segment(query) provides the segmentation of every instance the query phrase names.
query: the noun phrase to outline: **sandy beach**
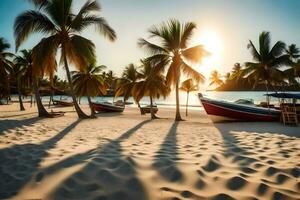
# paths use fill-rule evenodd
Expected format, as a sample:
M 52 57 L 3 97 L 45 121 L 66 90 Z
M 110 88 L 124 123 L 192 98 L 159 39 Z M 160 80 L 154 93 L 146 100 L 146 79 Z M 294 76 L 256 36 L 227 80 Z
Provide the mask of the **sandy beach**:
M 36 108 L 31 108 L 26 104 L 26 111 L 19 113 L 18 104 L 0 106 L 0 199 L 102 199 L 116 200 L 134 199 L 138 200 L 149 199 L 175 200 L 182 199 L 212 199 L 216 200 L 237 199 L 272 199 L 277 200 L 300 199 L 300 127 L 285 127 L 279 123 L 231 123 L 213 124 L 207 116 L 204 111 L 190 111 L 190 116 L 183 122 L 175 123 L 173 119 L 175 113 L 172 109 L 160 108 L 158 114 L 162 119 L 151 121 L 149 115 L 141 116 L 137 108 L 128 107 L 123 114 L 102 113 L 97 115 L 98 119 L 78 120 L 73 108 L 50 108 L 56 111 L 66 111 L 65 116 L 56 118 L 44 119 L 37 117 Z M 87 112 L 89 108 L 83 107 Z

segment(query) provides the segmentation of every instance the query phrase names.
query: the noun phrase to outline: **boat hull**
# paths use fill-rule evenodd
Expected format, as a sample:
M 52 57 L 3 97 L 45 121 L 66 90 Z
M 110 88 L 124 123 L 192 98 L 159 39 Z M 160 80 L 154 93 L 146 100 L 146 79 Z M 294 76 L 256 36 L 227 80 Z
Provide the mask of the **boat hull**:
M 125 108 L 124 106 L 120 106 L 111 104 L 112 105 L 105 103 L 100 103 L 92 102 L 92 105 L 95 110 L 95 111 L 100 112 L 123 112 Z
M 66 101 L 58 100 L 54 100 L 53 103 L 55 105 L 57 105 L 67 107 L 75 105 L 73 104 L 75 103 Z
M 200 100 L 205 110 L 214 122 L 231 121 L 279 121 L 280 119 L 280 111 L 273 109 L 263 108 L 238 104 L 227 102 L 212 100 L 207 98 L 199 97 Z

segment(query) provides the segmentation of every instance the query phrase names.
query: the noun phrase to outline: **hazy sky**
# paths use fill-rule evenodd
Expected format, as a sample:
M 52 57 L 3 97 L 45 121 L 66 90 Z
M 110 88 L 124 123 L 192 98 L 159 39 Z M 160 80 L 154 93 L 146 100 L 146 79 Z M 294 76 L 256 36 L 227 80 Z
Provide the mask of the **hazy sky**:
M 131 62 L 137 63 L 140 58 L 147 56 L 146 52 L 141 49 L 137 46 L 137 39 L 140 37 L 147 37 L 147 29 L 153 25 L 172 18 L 176 18 L 183 22 L 188 21 L 194 21 L 197 25 L 197 30 L 194 35 L 192 44 L 204 43 L 207 47 L 213 53 L 212 57 L 207 59 L 201 66 L 196 67 L 198 71 L 202 72 L 207 76 L 211 70 L 215 69 L 219 70 L 222 74 L 230 70 L 235 62 L 243 62 L 251 60 L 247 46 L 248 40 L 251 39 L 256 44 L 260 32 L 265 30 L 271 32 L 273 44 L 275 40 L 282 40 L 288 44 L 293 43 L 300 45 L 300 0 L 98 0 L 103 9 L 102 15 L 116 31 L 118 38 L 114 43 L 108 41 L 92 29 L 84 33 L 85 36 L 93 40 L 97 48 L 97 55 L 99 64 L 105 64 L 119 75 L 124 67 Z M 14 47 L 13 28 L 14 18 L 23 11 L 33 7 L 24 0 L 0 0 L 0 37 L 6 38 Z M 36 35 L 26 42 L 21 48 L 31 48 L 41 39 L 41 35 Z M 74 10 L 77 10 L 86 0 L 74 0 L 75 3 Z M 66 76 L 61 69 L 58 74 L 62 77 Z M 14 48 L 10 49 L 14 52 Z

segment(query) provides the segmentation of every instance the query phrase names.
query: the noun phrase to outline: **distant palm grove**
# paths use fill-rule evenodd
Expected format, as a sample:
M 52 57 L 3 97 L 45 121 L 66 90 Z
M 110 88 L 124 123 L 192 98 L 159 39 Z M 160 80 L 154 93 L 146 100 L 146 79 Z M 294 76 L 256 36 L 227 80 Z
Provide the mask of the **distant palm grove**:
M 101 6 L 95 0 L 88 0 L 81 8 L 78 13 L 73 13 L 72 7 L 74 0 L 27 0 L 32 3 L 32 10 L 27 10 L 19 14 L 15 20 L 14 31 L 16 54 L 9 52 L 10 46 L 4 38 L 0 38 L 0 99 L 9 102 L 11 94 L 18 94 L 20 110 L 25 110 L 22 100 L 24 96 L 30 96 L 34 95 L 40 117 L 53 117 L 54 113 L 49 112 L 41 100 L 41 95 L 51 96 L 49 106 L 54 95 L 61 94 L 68 94 L 71 98 L 79 118 L 96 118 L 92 103 L 92 97 L 108 95 L 117 96 L 122 96 L 125 103 L 131 96 L 140 108 L 140 100 L 145 97 L 149 99 L 152 120 L 158 118 L 153 111 L 153 102 L 158 98 L 167 97 L 173 89 L 176 95 L 176 106 L 175 121 L 182 120 L 179 107 L 179 90 L 187 91 L 187 106 L 189 92 L 197 90 L 197 85 L 205 82 L 205 77 L 196 70 L 193 65 L 201 62 L 204 57 L 209 56 L 210 52 L 206 51 L 203 45 L 189 46 L 189 42 L 197 25 L 192 22 L 182 23 L 175 19 L 171 19 L 149 28 L 147 33 L 150 38 L 140 38 L 136 43 L 145 53 L 145 57 L 140 59 L 140 63 L 124 63 L 125 68 L 122 75 L 118 77 L 111 71 L 107 71 L 107 67 L 96 62 L 95 46 L 93 42 L 79 34 L 85 29 L 91 26 L 96 28 L 97 33 L 113 42 L 117 39 L 117 34 L 101 14 Z M 294 44 L 288 46 L 279 40 L 272 47 L 270 32 L 262 32 L 259 37 L 259 46 L 255 47 L 250 39 L 248 48 L 254 60 L 242 64 L 236 63 L 232 71 L 223 76 L 214 70 L 209 78 L 210 84 L 219 90 L 276 90 L 299 89 L 300 68 L 299 51 L 298 47 Z M 42 37 L 38 43 L 30 49 L 21 49 L 22 45 L 33 33 L 42 33 Z M 84 113 L 79 104 L 80 98 L 86 96 L 91 110 L 90 115 Z M 60 66 L 65 70 L 67 80 L 60 79 L 57 75 L 57 70 Z M 70 64 L 75 67 L 77 71 L 70 71 Z M 186 76 L 188 80 L 181 80 Z M 58 55 L 60 59 L 56 60 Z

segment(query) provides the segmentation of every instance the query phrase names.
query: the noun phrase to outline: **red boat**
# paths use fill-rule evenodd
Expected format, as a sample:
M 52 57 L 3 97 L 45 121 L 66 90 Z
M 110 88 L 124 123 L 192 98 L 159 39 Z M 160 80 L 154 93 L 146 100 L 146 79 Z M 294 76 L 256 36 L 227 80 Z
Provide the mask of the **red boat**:
M 279 121 L 280 119 L 281 111 L 273 108 L 268 108 L 258 107 L 253 104 L 254 105 L 249 105 L 237 103 L 233 103 L 224 101 L 213 100 L 208 98 L 203 97 L 201 93 L 199 93 L 198 96 L 205 110 L 212 120 L 212 121 L 216 122 L 223 121 Z
M 95 110 L 95 111 L 100 112 L 123 112 L 125 108 L 124 104 L 120 104 L 119 102 L 117 103 L 101 102 L 92 102 L 92 105 Z
M 66 106 L 64 107 L 72 106 L 75 104 L 71 101 L 61 100 L 53 100 L 53 105 Z

